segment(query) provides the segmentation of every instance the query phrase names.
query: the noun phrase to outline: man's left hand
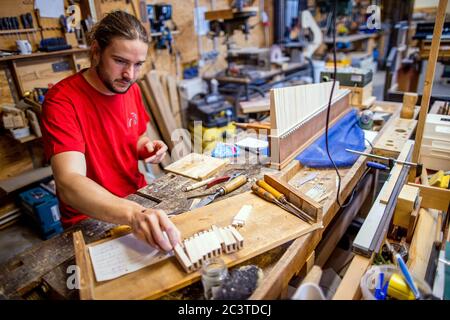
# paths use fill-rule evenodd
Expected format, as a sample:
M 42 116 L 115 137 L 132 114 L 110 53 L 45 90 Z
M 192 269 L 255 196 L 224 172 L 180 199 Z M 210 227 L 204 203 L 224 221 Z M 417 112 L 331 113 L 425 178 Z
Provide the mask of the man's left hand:
M 141 158 L 143 160 L 147 163 L 157 164 L 161 162 L 165 156 L 168 149 L 167 145 L 162 141 L 160 140 L 156 140 L 154 141 L 150 141 L 145 144 L 142 148 L 144 150 L 141 150 L 140 154 L 143 155 Z

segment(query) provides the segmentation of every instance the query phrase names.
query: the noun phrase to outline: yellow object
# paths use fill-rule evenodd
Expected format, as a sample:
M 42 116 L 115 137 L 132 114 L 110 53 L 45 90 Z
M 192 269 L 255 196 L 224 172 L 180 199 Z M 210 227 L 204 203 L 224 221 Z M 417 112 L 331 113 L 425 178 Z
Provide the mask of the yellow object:
M 450 181 L 450 175 L 445 175 L 447 176 L 443 176 L 443 178 L 441 180 L 439 187 L 447 189 L 449 185 Z
M 120 225 L 111 229 L 106 232 L 106 237 L 110 237 L 124 235 L 128 233 L 132 230 L 130 226 L 126 225 Z
M 394 298 L 398 300 L 414 300 L 415 296 L 401 276 L 395 273 L 391 276 L 391 277 L 389 281 L 388 288 L 387 292 L 388 296 Z
M 441 182 L 443 177 L 444 177 L 444 173 L 443 170 L 440 170 L 432 176 L 429 180 L 429 184 L 432 186 L 439 186 Z
M 236 133 L 236 126 L 231 121 L 228 125 L 221 127 L 210 127 L 212 128 L 203 127 L 200 123 L 200 125 L 194 127 L 193 123 L 189 123 L 189 128 L 194 145 L 196 141 L 201 141 L 202 147 L 201 152 L 212 151 L 215 147 L 218 142 L 226 142 L 226 137 L 233 137 Z

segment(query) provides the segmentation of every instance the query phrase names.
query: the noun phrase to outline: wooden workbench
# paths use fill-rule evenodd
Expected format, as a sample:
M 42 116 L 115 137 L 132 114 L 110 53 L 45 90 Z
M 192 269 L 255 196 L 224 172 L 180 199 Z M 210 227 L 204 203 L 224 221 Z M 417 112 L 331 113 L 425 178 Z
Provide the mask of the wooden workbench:
M 82 229 L 86 244 L 102 238 L 113 225 L 92 219 L 88 219 L 67 230 L 61 235 L 40 244 L 16 256 L 0 268 L 0 296 L 7 298 L 24 298 L 35 297 L 73 299 L 78 299 L 78 291 L 74 289 L 68 289 L 67 283 L 74 270 L 69 267 L 75 265 L 74 252 L 72 241 L 72 232 Z M 302 267 L 320 242 L 323 232 L 329 225 L 340 209 L 336 201 L 335 174 L 334 170 L 321 170 L 320 175 L 331 181 L 329 185 L 334 191 L 323 203 L 323 222 L 324 228 L 314 231 L 288 243 L 282 245 L 245 262 L 245 264 L 256 264 L 262 268 L 265 276 L 262 284 L 254 293 L 251 298 L 256 299 L 279 298 L 285 291 L 289 281 Z M 182 188 L 193 181 L 187 178 L 170 173 L 156 180 L 150 185 L 142 189 L 136 194 L 130 195 L 128 198 L 141 204 L 146 207 L 162 209 L 169 213 L 178 214 L 189 210 L 191 200 L 187 200 L 186 196 L 198 192 L 183 193 Z M 219 173 L 225 173 L 231 171 L 244 170 L 248 176 L 250 181 L 239 189 L 223 197 L 230 197 L 242 192 L 250 190 L 252 179 L 260 178 L 266 173 L 272 173 L 276 171 L 260 164 L 251 164 L 239 162 L 239 164 L 230 164 Z M 356 163 L 350 168 L 340 170 L 342 178 L 341 195 L 341 202 L 349 196 L 365 170 L 365 160 L 361 156 Z M 177 299 L 181 298 L 200 299 L 203 293 L 201 286 L 198 282 L 188 287 L 166 295 L 163 299 Z M 386 124 L 378 136 L 387 129 Z M 312 169 L 304 168 L 302 170 L 309 171 Z

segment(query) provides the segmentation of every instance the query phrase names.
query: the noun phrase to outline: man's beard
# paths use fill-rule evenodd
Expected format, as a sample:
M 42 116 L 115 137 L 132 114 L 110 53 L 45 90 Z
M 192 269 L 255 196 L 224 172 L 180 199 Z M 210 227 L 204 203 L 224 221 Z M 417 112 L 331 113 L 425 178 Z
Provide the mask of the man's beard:
M 128 87 L 123 91 L 119 91 L 115 89 L 113 85 L 113 81 L 109 80 L 107 76 L 103 71 L 104 70 L 102 66 L 101 61 L 96 67 L 96 71 L 99 78 L 108 90 L 114 93 L 119 94 L 125 94 L 131 87 L 134 82 L 135 81 L 130 81 L 130 83 Z

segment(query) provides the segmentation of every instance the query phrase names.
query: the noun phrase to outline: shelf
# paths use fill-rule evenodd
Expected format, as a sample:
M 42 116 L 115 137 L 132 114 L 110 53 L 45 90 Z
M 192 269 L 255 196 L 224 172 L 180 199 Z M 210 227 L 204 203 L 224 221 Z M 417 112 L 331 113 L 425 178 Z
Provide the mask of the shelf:
M 76 48 L 74 49 L 62 50 L 58 51 L 46 52 L 38 52 L 27 55 L 19 55 L 21 54 L 3 57 L 0 57 L 0 62 L 15 60 L 24 60 L 38 58 L 43 57 L 41 58 L 54 56 L 69 55 L 79 53 L 87 52 L 91 49 L 87 48 Z
M 29 134 L 31 135 L 21 138 L 17 139 L 15 138 L 13 138 L 21 143 L 24 143 L 32 141 L 37 139 L 39 138 L 35 135 L 33 134 Z
M 29 29 L 23 29 L 5 30 L 0 30 L 0 35 L 5 34 L 13 34 L 24 33 L 28 33 L 37 32 L 38 30 L 39 29 L 31 28 Z

